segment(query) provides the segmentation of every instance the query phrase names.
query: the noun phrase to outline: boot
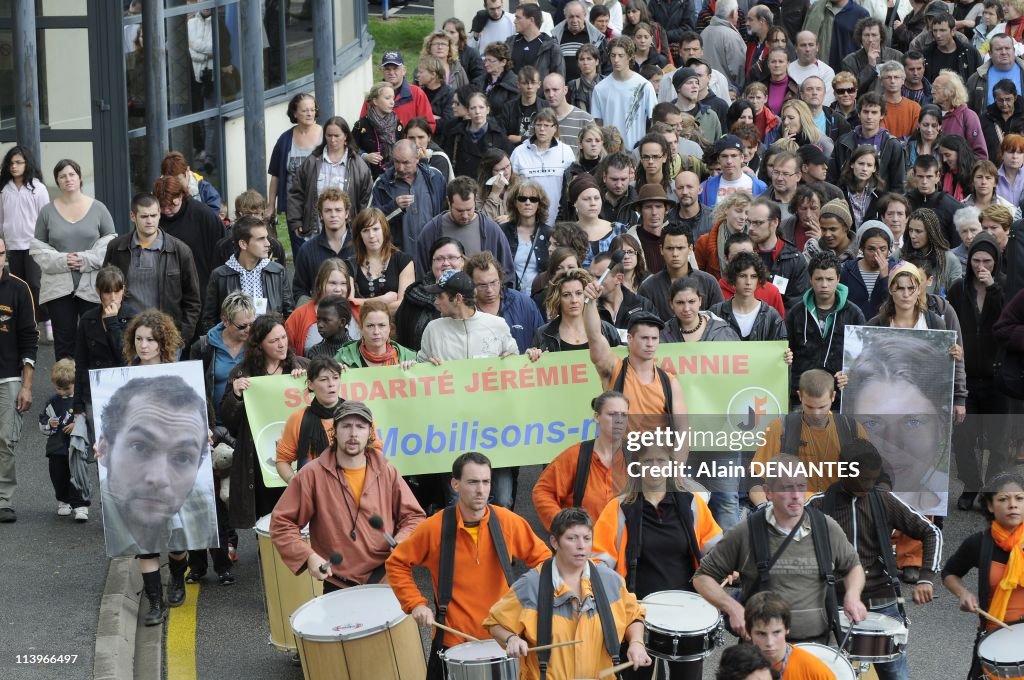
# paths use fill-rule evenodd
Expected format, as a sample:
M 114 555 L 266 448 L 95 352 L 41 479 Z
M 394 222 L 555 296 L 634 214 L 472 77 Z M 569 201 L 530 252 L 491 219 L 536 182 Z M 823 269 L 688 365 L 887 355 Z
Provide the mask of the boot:
M 144 590 L 149 603 L 149 610 L 145 617 L 144 622 L 144 626 L 154 626 L 162 624 L 166 620 L 167 611 L 163 603 L 163 591 L 160 572 L 143 573 L 144 586 Z
M 187 569 L 187 559 L 175 559 L 171 557 L 168 564 L 170 575 L 170 581 L 168 586 L 167 605 L 172 608 L 180 606 L 184 603 L 185 597 L 185 573 Z

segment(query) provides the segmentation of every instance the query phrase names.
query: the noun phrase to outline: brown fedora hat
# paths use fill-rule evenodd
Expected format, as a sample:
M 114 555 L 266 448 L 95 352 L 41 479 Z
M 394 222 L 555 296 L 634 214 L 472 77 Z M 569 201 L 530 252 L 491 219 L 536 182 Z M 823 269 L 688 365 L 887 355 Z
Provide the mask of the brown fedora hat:
M 667 195 L 663 187 L 659 184 L 650 183 L 642 186 L 639 191 L 638 196 L 629 206 L 639 208 L 643 203 L 657 201 L 664 203 L 667 209 L 676 205 L 678 200 L 673 196 Z

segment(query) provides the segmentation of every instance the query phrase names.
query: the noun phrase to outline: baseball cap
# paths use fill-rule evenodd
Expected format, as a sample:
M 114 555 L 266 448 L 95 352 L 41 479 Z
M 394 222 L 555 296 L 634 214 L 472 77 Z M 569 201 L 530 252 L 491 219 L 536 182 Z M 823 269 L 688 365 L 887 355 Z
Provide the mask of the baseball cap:
M 426 293 L 435 295 L 444 292 L 451 294 L 461 294 L 465 297 L 475 297 L 476 287 L 470 277 L 462 271 L 452 270 L 446 270 L 440 276 L 434 285 L 427 286 L 423 289 Z
M 381 65 L 404 65 L 404 60 L 401 52 L 393 50 L 384 53 L 382 59 Z
M 743 149 L 741 140 L 736 135 L 725 135 L 716 142 L 714 148 L 714 152 L 716 155 L 727 149 L 733 149 L 739 151 L 742 155 Z
M 631 332 L 634 327 L 641 324 L 655 327 L 660 330 L 664 328 L 665 324 L 660 317 L 653 313 L 645 311 L 639 311 L 629 315 L 627 321 L 627 330 Z
M 373 423 L 373 417 L 371 412 L 367 405 L 361 401 L 345 400 L 335 409 L 334 420 L 336 423 L 347 416 L 354 415 L 362 418 L 372 425 Z
M 672 83 L 674 88 L 677 89 L 687 80 L 691 78 L 700 79 L 695 69 L 687 67 L 676 69 L 672 76 Z

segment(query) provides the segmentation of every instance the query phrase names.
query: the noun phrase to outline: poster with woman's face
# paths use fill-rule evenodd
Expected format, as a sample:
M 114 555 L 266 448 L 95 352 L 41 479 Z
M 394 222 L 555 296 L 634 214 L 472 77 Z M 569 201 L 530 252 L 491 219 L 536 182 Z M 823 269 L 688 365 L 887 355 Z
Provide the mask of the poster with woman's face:
M 882 456 L 884 470 L 892 482 L 892 490 L 904 500 L 924 514 L 946 515 L 948 495 L 955 364 L 948 351 L 957 339 L 954 331 L 904 329 L 847 325 L 845 330 L 844 369 L 849 381 L 842 394 L 841 412 L 856 418 Z
M 92 370 L 90 374 L 105 537 L 109 557 L 218 547 L 217 526 L 205 390 L 201 361 Z

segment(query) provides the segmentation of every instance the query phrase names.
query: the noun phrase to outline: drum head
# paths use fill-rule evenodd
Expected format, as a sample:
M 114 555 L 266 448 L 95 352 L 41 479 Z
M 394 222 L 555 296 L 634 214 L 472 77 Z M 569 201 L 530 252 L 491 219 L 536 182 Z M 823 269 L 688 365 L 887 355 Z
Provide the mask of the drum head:
M 402 610 L 399 603 L 389 585 L 365 585 L 334 592 L 314 599 L 297 609 L 291 616 L 291 626 L 296 636 L 305 640 L 325 642 L 363 638 L 396 626 L 407 616 Z
M 646 607 L 646 622 L 655 629 L 670 631 L 702 631 L 711 629 L 718 625 L 721 618 L 719 611 L 700 596 L 694 593 L 673 590 L 651 593 L 640 602 Z M 659 603 L 672 606 L 658 606 Z
M 978 651 L 979 657 L 995 665 L 1024 665 L 1024 652 L 1021 648 L 1024 640 L 1024 623 L 1011 624 L 1010 629 L 998 628 L 985 634 L 980 641 Z
M 451 647 L 443 652 L 444 660 L 455 662 L 476 661 L 508 658 L 505 652 L 495 640 L 481 640 L 483 641 L 468 642 Z
M 896 618 L 875 612 L 868 612 L 866 619 L 854 626 L 854 630 L 859 633 L 885 635 L 896 634 L 907 631 L 904 624 Z M 844 631 L 850 629 L 850 622 L 844 610 L 840 610 L 839 615 L 840 626 Z
M 254 528 L 257 534 L 270 537 L 270 528 L 271 514 L 268 514 L 260 518 L 259 518 Z
M 798 643 L 795 646 L 813 654 L 827 666 L 835 674 L 836 680 L 857 680 L 857 675 L 853 667 L 841 653 L 837 654 L 837 650 L 822 644 L 814 643 Z

